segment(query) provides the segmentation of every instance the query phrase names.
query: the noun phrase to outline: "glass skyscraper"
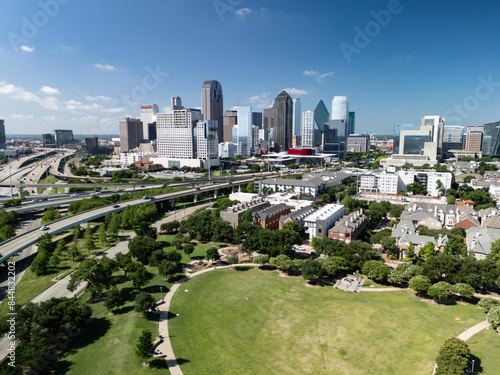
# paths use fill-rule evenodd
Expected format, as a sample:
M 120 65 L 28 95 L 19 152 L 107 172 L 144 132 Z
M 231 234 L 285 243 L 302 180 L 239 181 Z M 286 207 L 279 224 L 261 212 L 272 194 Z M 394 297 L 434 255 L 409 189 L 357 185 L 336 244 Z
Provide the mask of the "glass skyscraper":
M 0 149 L 5 149 L 6 147 L 6 138 L 4 120 L 2 119 L 0 119 Z
M 393 154 L 399 154 L 400 138 L 400 132 L 403 130 L 418 130 L 420 129 L 420 125 L 410 124 L 395 124 L 394 127 L 394 143 Z
M 482 155 L 492 157 L 500 157 L 500 121 L 493 122 L 484 124 L 483 147 Z

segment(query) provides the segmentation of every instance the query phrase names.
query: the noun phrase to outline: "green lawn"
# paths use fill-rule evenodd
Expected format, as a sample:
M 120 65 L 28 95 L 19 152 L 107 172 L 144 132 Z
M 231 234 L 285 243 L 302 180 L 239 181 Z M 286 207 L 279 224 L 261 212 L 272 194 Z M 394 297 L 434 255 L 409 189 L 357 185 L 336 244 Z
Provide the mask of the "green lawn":
M 116 285 L 127 296 L 128 302 L 112 315 L 108 314 L 102 302 L 92 304 L 94 322 L 90 323 L 89 330 L 77 338 L 69 353 L 61 359 L 57 373 L 70 375 L 105 374 L 111 375 L 134 374 L 149 374 L 156 375 L 169 373 L 164 359 L 151 359 L 149 367 L 143 367 L 135 353 L 138 338 L 144 329 L 150 330 L 155 338 L 157 334 L 157 315 L 150 314 L 147 318 L 132 310 L 137 292 L 130 281 Z M 155 300 L 160 300 L 160 286 L 163 286 L 163 296 L 172 284 L 165 281 L 163 277 L 156 275 L 154 279 L 143 289 L 154 296 Z M 90 297 L 86 292 L 82 298 L 86 300 Z M 156 274 L 158 270 L 154 268 L 150 271 Z
M 500 363 L 500 335 L 490 328 L 482 331 L 470 338 L 467 342 L 471 351 L 472 357 L 475 362 L 474 374 L 491 375 L 495 375 L 499 373 Z
M 455 336 L 484 319 L 484 311 L 473 305 L 443 306 L 416 298 L 412 291 L 377 293 L 364 292 L 357 294 L 334 290 L 330 287 L 308 287 L 302 278 L 280 277 L 277 272 L 251 269 L 246 271 L 222 270 L 203 274 L 185 283 L 174 297 L 170 311 L 179 315 L 170 322 L 170 334 L 175 354 L 179 358 L 185 375 L 196 374 L 349 374 L 400 375 L 431 374 L 439 348 L 446 339 Z
M 183 257 L 180 263 L 186 264 L 193 260 L 198 259 L 205 259 L 206 255 L 206 250 L 214 246 L 215 246 L 218 250 L 223 243 L 208 243 L 204 244 L 196 244 L 194 252 L 191 254 L 190 258 L 182 251 L 177 250 Z M 161 235 L 157 237 L 157 241 L 165 241 L 171 244 L 174 238 L 174 235 Z M 174 246 L 170 246 L 162 248 L 166 251 L 176 250 Z

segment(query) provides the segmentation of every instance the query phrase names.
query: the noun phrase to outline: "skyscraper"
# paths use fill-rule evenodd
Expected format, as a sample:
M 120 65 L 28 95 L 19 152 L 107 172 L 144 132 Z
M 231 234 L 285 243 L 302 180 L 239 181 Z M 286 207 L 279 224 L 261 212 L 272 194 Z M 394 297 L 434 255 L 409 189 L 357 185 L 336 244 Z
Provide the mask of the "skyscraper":
M 6 147 L 6 140 L 5 127 L 4 120 L 2 119 L 0 119 L 0 149 L 5 149 Z
M 325 129 L 325 124 L 330 120 L 330 115 L 328 111 L 326 106 L 322 100 L 320 100 L 314 111 L 314 142 L 313 146 L 321 146 Z
M 214 120 L 218 122 L 218 129 L 217 133 L 219 142 L 223 140 L 224 136 L 223 131 L 223 118 L 224 114 L 223 105 L 223 96 L 221 84 L 215 80 L 209 80 L 204 82 L 202 86 L 201 103 L 202 110 L 201 110 L 204 120 Z
M 276 98 L 273 106 L 276 122 L 273 133 L 274 151 L 283 152 L 289 149 L 292 145 L 293 111 L 293 101 L 289 94 L 284 89 Z
M 154 104 L 145 104 L 141 106 L 141 120 L 143 124 L 143 134 L 144 140 L 152 140 L 157 138 L 150 136 L 149 128 L 149 124 L 155 123 L 156 119 L 156 115 L 159 111 L 158 109 L 158 105 Z
M 184 108 L 182 105 L 182 101 L 180 97 L 171 97 L 171 110 L 179 110 Z
M 466 151 L 475 152 L 479 154 L 483 151 L 483 140 L 484 126 L 477 126 L 479 127 L 471 126 L 467 126 L 467 130 L 464 149 Z
M 333 100 L 332 101 L 332 105 L 331 120 L 343 120 L 347 123 L 348 123 L 349 117 L 349 98 L 346 96 L 334 96 Z
M 461 150 L 463 145 L 463 134 L 464 126 L 449 125 L 444 127 L 443 151 L 443 154 L 447 153 L 450 150 Z
M 274 109 L 273 107 L 270 107 L 263 110 L 263 129 L 268 130 L 275 127 L 276 121 Z
M 58 130 L 54 130 L 55 135 L 56 147 L 60 147 L 66 144 L 72 144 L 74 143 L 73 132 L 72 130 L 66 130 L 56 129 Z
M 234 125 L 237 125 L 237 120 L 238 116 L 237 107 L 234 107 L 224 113 L 223 122 L 223 140 L 219 139 L 219 143 L 232 142 L 232 130 Z
M 298 136 L 300 136 L 302 131 L 301 126 L 302 115 L 301 110 L 301 99 L 299 98 L 295 98 L 297 99 L 293 99 L 293 135 Z
M 302 113 L 302 139 L 301 139 L 303 147 L 314 147 L 314 111 L 307 111 Z
M 484 129 L 483 139 L 482 156 L 496 157 L 500 157 L 500 121 L 494 121 L 496 122 L 491 122 L 483 125 Z
M 439 157 L 443 155 L 443 149 L 444 129 L 444 125 L 445 119 L 438 116 L 423 116 L 421 128 L 425 126 L 430 126 L 432 133 L 431 138 L 432 136 L 432 142 L 436 142 L 437 146 L 437 156 Z
M 253 145 L 252 122 L 252 111 L 251 107 L 246 107 L 238 106 L 238 116 L 237 123 L 238 121 L 237 129 L 238 127 L 237 136 L 237 155 L 248 156 L 252 155 Z
M 46 134 L 42 134 L 42 143 L 44 147 L 50 146 L 53 147 L 55 146 L 55 138 L 54 134 L 48 133 L 44 133 Z
M 123 119 L 119 121 L 120 139 L 120 148 L 121 152 L 127 152 L 139 146 L 143 139 L 143 124 L 141 120 L 137 118 L 132 118 L 128 117 Z
M 348 134 L 355 134 L 355 112 L 349 112 L 348 127 Z
M 324 125 L 323 142 L 323 153 L 330 153 L 335 155 L 333 156 L 341 160 L 345 159 L 347 151 L 346 145 L 347 143 L 347 137 L 348 125 L 346 120 L 330 120 Z

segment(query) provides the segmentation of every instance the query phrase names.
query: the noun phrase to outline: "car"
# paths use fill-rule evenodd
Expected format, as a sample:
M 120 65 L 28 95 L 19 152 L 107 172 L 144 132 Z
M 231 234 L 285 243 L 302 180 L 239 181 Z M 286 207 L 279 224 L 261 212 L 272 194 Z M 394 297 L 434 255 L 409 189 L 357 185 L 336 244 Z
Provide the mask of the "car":
M 119 205 L 113 205 L 113 208 L 118 208 L 121 206 Z
M 49 227 L 44 225 L 45 226 L 40 227 L 40 229 L 41 231 L 45 231 L 49 229 Z
M 139 186 L 142 188 L 143 188 L 147 187 L 144 185 Z
M 147 196 L 143 196 L 144 201 L 145 200 L 147 200 L 151 199 L 151 197 L 146 195 Z
M 201 189 L 198 187 L 197 186 L 195 190 L 199 191 Z
M 122 192 L 125 190 L 121 189 L 117 189 L 116 192 Z
M 77 197 L 80 195 L 78 193 L 74 193 L 69 196 L 73 197 Z

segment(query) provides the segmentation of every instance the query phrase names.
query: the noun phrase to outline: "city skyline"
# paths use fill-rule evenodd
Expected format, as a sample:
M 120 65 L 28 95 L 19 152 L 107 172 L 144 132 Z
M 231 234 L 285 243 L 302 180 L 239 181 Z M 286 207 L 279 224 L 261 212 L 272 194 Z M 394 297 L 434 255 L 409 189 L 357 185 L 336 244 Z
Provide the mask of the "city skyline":
M 237 105 L 250 107 L 259 112 L 273 103 L 275 97 L 284 89 L 293 99 L 301 98 L 302 112 L 314 109 L 320 100 L 330 103 L 334 96 L 349 96 L 351 110 L 356 112 L 356 133 L 391 134 L 394 124 L 418 123 L 425 115 L 437 115 L 446 119 L 445 125 L 478 125 L 498 120 L 497 102 L 500 97 L 500 69 L 496 63 L 498 51 L 484 48 L 495 43 L 500 5 L 496 3 L 409 1 L 360 1 L 355 8 L 341 1 L 304 3 L 296 1 L 270 4 L 264 1 L 167 2 L 150 1 L 124 4 L 113 1 L 102 3 L 91 0 L 84 3 L 49 0 L 30 4 L 10 3 L 4 7 L 6 16 L 0 28 L 0 60 L 0 118 L 5 120 L 6 134 L 47 133 L 59 128 L 72 130 L 78 134 L 117 134 L 119 121 L 125 115 L 140 117 L 140 104 L 157 103 L 163 113 L 172 96 L 180 96 L 188 108 L 201 108 L 200 88 L 205 80 L 218 80 L 224 89 L 224 112 Z M 294 36 L 270 43 L 271 37 L 284 30 L 293 31 Z M 162 14 L 165 22 L 151 22 L 152 14 Z M 133 22 L 137 26 L 130 30 L 122 27 L 124 22 Z M 173 52 L 180 45 L 190 45 L 183 53 Z M 422 28 L 423 19 L 439 27 Z M 200 34 L 197 24 L 203 25 L 203 40 Z M 118 3 L 121 17 L 115 17 Z M 244 53 L 245 59 L 233 58 Z

